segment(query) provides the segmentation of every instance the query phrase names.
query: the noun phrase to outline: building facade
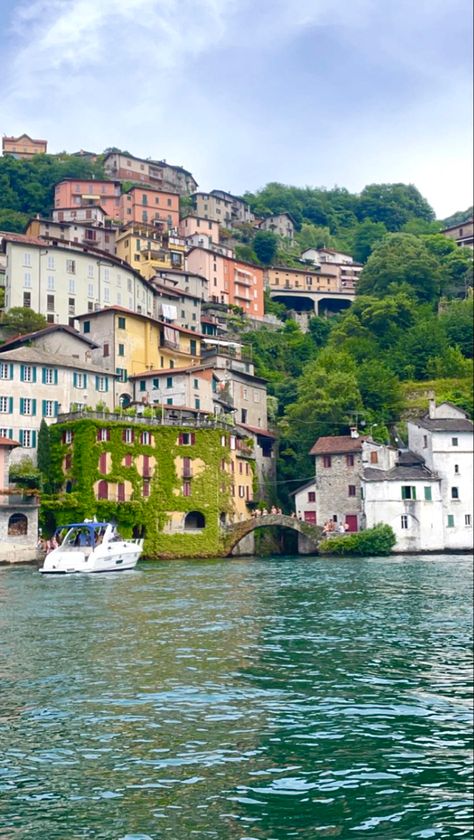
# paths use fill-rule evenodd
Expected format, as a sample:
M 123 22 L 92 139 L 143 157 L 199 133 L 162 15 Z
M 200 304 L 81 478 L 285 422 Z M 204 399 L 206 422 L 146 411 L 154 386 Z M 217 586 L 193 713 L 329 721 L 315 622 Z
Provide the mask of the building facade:
M 0 563 L 24 563 L 36 559 L 36 549 L 38 538 L 38 500 L 36 494 L 28 494 L 22 489 L 10 484 L 9 477 L 10 455 L 18 445 L 18 442 L 0 435 Z
M 134 222 L 154 225 L 159 222 L 167 229 L 178 229 L 179 223 L 179 196 L 176 192 L 162 191 L 149 187 L 140 186 L 131 188 L 121 196 L 121 220 L 123 224 Z
M 462 223 L 452 226 L 441 231 L 442 234 L 453 240 L 461 247 L 467 246 L 473 248 L 474 246 L 474 219 L 469 219 Z
M 121 185 L 119 181 L 68 178 L 57 183 L 55 187 L 54 207 L 56 211 L 74 208 L 90 208 L 99 207 L 104 211 L 107 217 L 120 223 L 122 214 L 121 195 Z
M 198 185 L 190 172 L 182 167 L 169 164 L 165 161 L 156 161 L 148 159 L 143 159 L 119 152 L 111 152 L 105 156 L 104 165 L 106 174 L 113 179 L 131 181 L 135 183 L 145 183 L 164 191 L 169 190 L 180 195 L 189 195 L 195 191 Z
M 92 219 L 82 222 L 78 220 L 70 221 L 64 221 L 36 218 L 30 221 L 25 232 L 26 236 L 44 239 L 51 244 L 60 243 L 79 245 L 95 248 L 115 256 L 116 250 L 115 242 L 117 231 L 117 227 L 98 226 Z M 91 212 L 83 208 L 83 212 Z
M 47 140 L 33 139 L 28 134 L 23 134 L 18 137 L 8 136 L 4 135 L 2 139 L 2 151 L 4 155 L 10 155 L 16 158 L 22 158 L 29 159 L 38 154 L 43 154 L 47 153 Z
M 295 224 L 291 216 L 287 213 L 282 213 L 269 216 L 260 221 L 258 225 L 260 230 L 270 231 L 277 235 L 292 241 L 294 240 L 295 229 Z
M 195 236 L 204 236 L 214 244 L 219 244 L 220 237 L 219 234 L 219 223 L 213 220 L 204 218 L 194 215 L 187 215 L 179 222 L 179 229 L 181 236 L 187 239 Z
M 252 264 L 226 257 L 215 252 L 201 247 L 193 248 L 187 254 L 187 265 L 189 270 L 207 278 L 209 286 L 209 300 L 216 303 L 238 306 L 247 315 L 258 320 L 264 317 L 264 274 L 262 269 Z

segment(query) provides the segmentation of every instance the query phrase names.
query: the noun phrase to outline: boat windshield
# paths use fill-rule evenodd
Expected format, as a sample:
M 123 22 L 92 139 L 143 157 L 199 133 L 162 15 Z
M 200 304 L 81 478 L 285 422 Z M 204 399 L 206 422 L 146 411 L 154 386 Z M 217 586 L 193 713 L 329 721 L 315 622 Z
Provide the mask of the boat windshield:
M 89 547 L 93 548 L 98 545 L 102 541 L 105 531 L 104 526 L 93 526 L 85 524 L 70 527 L 66 532 L 64 528 L 59 530 L 57 534 L 57 541 L 65 548 L 75 548 L 79 547 L 84 548 Z

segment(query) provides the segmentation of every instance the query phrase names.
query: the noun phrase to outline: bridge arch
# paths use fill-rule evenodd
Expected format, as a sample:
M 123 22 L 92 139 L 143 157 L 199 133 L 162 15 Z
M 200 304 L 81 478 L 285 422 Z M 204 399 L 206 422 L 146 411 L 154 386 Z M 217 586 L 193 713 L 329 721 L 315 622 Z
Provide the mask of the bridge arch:
M 233 550 L 243 538 L 257 529 L 267 527 L 279 527 L 294 530 L 299 534 L 298 543 L 299 553 L 308 554 L 317 552 L 318 546 L 323 534 L 322 528 L 299 520 L 293 517 L 282 514 L 270 514 L 263 516 L 257 516 L 235 524 L 227 528 L 224 541 L 225 545 L 226 556 L 230 556 Z

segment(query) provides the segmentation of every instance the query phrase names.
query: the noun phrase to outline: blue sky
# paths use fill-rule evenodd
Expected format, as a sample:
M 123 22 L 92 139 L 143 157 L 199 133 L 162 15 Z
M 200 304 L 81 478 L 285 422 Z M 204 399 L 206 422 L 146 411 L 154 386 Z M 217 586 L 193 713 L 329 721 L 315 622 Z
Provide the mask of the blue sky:
M 163 158 L 192 170 L 202 189 L 219 188 L 237 193 L 257 189 L 272 180 L 303 186 L 343 186 L 358 192 L 368 183 L 401 181 L 416 184 L 441 218 L 472 203 L 472 14 L 469 0 L 249 0 L 2 0 L 0 43 L 2 74 L 1 133 L 26 133 L 48 139 L 50 151 L 89 149 L 100 151 L 113 144 L 142 157 Z

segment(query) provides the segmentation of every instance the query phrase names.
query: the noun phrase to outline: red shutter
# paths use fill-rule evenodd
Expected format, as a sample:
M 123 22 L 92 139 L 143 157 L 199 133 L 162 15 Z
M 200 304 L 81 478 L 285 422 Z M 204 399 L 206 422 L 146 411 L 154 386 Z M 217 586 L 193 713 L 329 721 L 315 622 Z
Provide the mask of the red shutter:
M 99 470 L 100 472 L 105 474 L 107 471 L 107 454 L 102 452 L 99 458 Z
M 125 457 L 125 466 L 127 467 L 131 467 L 132 465 L 132 456 L 131 454 L 127 454 Z
M 191 433 L 190 437 L 190 441 L 191 445 L 194 445 L 195 443 L 195 433 Z
M 110 429 L 106 429 L 106 440 L 109 441 L 110 441 Z
M 179 445 L 183 445 L 183 439 L 184 441 L 183 435 L 181 432 L 179 435 Z
M 149 477 L 150 473 L 149 460 L 149 456 L 145 455 L 143 457 L 143 476 L 145 477 Z
M 118 486 L 118 491 L 117 495 L 118 501 L 123 502 L 125 501 L 125 486 L 123 483 L 119 483 Z
M 108 486 L 107 481 L 100 481 L 98 487 L 98 498 L 102 500 L 104 500 L 108 499 Z

